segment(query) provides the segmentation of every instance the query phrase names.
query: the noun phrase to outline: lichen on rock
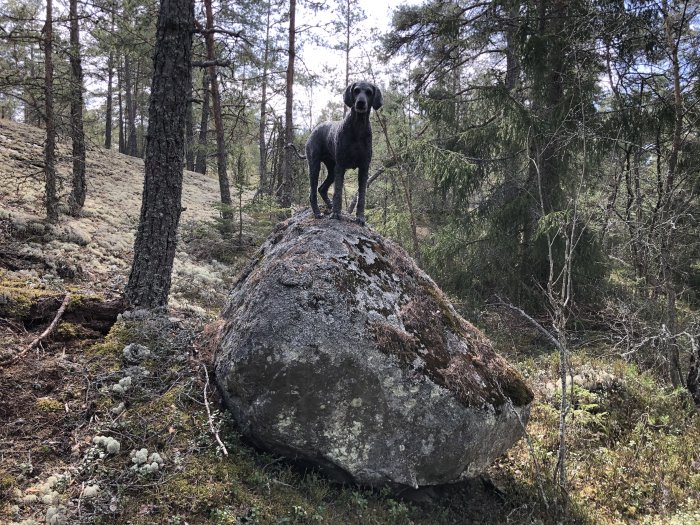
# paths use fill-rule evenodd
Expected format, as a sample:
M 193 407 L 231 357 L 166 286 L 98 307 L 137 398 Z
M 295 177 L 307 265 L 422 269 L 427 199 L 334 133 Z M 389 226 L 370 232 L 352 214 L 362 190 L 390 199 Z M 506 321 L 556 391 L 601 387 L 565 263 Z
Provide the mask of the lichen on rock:
M 376 486 L 395 484 L 416 487 L 450 482 L 479 473 L 523 435 L 533 394 L 518 372 L 496 353 L 486 337 L 457 313 L 443 293 L 400 247 L 367 228 L 348 221 L 317 220 L 307 211 L 279 225 L 238 279 L 222 317 L 224 322 L 216 359 L 216 377 L 226 403 L 244 433 L 259 446 L 320 467 L 335 480 Z

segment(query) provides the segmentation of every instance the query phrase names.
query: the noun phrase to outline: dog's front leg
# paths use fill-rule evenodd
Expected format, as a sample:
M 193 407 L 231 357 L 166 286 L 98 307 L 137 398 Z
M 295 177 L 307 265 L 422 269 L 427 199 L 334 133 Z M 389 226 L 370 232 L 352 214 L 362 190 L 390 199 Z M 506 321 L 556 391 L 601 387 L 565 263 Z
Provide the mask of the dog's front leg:
M 342 195 L 344 179 L 345 169 L 337 164 L 336 163 L 335 169 L 334 184 L 333 205 L 331 218 L 340 220 L 342 213 Z
M 312 211 L 315 217 L 320 219 L 322 215 L 318 207 L 317 198 L 317 191 L 320 168 L 320 162 L 316 159 L 309 158 L 308 165 L 309 165 L 310 187 L 310 198 L 309 198 Z
M 368 180 L 368 166 L 358 168 L 358 196 L 356 216 L 356 220 L 359 224 L 364 225 L 366 221 L 364 213 L 365 207 L 365 199 Z

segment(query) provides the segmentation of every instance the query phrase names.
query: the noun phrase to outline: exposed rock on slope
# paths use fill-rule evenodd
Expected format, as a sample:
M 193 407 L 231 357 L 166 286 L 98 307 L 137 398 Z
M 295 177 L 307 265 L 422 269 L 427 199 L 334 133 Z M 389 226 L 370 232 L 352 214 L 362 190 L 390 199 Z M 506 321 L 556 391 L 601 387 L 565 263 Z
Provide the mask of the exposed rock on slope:
M 241 276 L 222 315 L 225 320 L 216 362 L 217 380 L 227 405 L 247 436 L 264 448 L 320 466 L 334 479 L 372 485 L 401 484 L 415 487 L 449 482 L 478 473 L 521 437 L 533 395 L 519 374 L 495 352 L 485 336 L 458 315 L 438 287 L 401 248 L 368 229 L 347 221 L 316 220 L 306 211 L 279 225 Z

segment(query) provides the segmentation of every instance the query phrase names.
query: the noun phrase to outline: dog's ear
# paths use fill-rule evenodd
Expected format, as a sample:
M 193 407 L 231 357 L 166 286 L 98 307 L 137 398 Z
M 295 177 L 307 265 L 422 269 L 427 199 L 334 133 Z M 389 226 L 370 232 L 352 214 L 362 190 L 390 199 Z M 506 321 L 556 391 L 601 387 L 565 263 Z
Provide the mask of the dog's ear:
M 353 91 L 354 89 L 355 83 L 352 83 L 346 88 L 344 96 L 344 102 L 346 106 L 351 107 L 353 106 L 354 100 L 354 95 Z
M 374 94 L 372 102 L 372 109 L 377 110 L 383 106 L 383 96 L 381 91 L 378 87 L 374 86 Z

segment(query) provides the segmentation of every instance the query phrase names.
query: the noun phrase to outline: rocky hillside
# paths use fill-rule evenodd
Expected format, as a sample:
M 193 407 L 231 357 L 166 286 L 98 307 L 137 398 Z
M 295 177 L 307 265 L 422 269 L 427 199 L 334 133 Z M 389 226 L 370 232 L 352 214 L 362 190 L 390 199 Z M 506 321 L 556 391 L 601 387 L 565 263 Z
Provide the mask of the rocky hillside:
M 49 227 L 43 223 L 43 130 L 10 121 L 0 120 L 0 219 L 6 248 L 14 240 L 13 248 L 0 255 L 7 260 L 11 256 L 35 263 L 26 266 L 52 271 L 30 274 L 37 277 L 51 272 L 56 278 L 75 277 L 90 283 L 91 290 L 117 294 L 123 289 L 130 266 L 135 231 L 139 218 L 144 169 L 142 160 L 117 153 L 95 145 L 88 145 L 86 173 L 88 188 L 83 215 L 79 219 L 62 214 L 59 226 Z M 179 245 L 174 268 L 172 306 L 200 309 L 199 303 L 216 305 L 221 298 L 222 283 L 232 274 L 231 269 L 213 260 L 207 260 L 188 252 L 187 241 Z M 182 231 L 185 236 L 210 222 L 218 215 L 214 207 L 218 197 L 218 181 L 211 177 L 192 172 L 184 172 Z M 70 191 L 71 166 L 70 143 L 58 143 L 57 165 L 61 203 Z

